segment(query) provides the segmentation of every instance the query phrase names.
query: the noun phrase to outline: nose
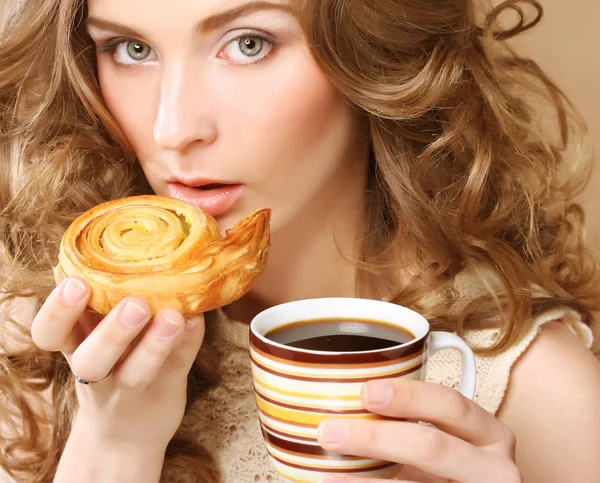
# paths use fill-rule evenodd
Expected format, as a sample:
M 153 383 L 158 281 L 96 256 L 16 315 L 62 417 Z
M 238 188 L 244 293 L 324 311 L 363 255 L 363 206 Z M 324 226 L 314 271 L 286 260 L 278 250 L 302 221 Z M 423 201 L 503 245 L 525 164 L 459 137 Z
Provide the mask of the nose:
M 161 80 L 159 105 L 153 132 L 155 142 L 165 150 L 183 150 L 190 145 L 195 143 L 208 144 L 213 143 L 217 137 L 217 130 L 214 118 L 208 112 L 209 110 L 205 101 L 207 97 L 205 86 L 203 86 L 202 77 L 199 73 L 182 62 L 165 66 Z

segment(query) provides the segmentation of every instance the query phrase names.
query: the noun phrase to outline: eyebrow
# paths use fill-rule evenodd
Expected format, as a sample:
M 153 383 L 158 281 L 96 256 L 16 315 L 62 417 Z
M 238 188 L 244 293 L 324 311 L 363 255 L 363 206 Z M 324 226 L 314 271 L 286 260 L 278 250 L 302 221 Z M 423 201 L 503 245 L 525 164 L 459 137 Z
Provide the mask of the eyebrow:
M 294 14 L 294 10 L 291 6 L 273 3 L 266 1 L 254 1 L 207 17 L 196 25 L 195 30 L 202 33 L 208 33 L 217 29 L 231 22 L 240 17 L 246 16 L 257 11 L 275 10 L 279 10 Z M 104 18 L 91 16 L 86 19 L 86 26 L 122 34 L 127 36 L 136 37 L 144 37 L 142 33 L 132 28 Z
M 226 11 L 208 17 L 201 22 L 198 27 L 198 30 L 205 33 L 215 30 L 227 24 L 240 17 L 248 15 L 257 11 L 274 10 L 280 10 L 294 14 L 294 9 L 287 5 L 273 3 L 266 1 L 255 1 L 253 2 L 247 3 Z

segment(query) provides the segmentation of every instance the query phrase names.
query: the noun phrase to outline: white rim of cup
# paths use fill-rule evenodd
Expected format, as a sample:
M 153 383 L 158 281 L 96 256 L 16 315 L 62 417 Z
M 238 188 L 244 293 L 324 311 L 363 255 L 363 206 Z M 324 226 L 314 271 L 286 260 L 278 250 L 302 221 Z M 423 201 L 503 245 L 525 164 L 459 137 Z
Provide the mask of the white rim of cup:
M 279 348 L 294 352 L 310 354 L 329 355 L 362 354 L 369 354 L 382 353 L 394 351 L 400 348 L 407 348 L 420 343 L 429 336 L 431 331 L 428 320 L 417 312 L 413 310 L 403 306 L 389 302 L 372 299 L 349 297 L 325 297 L 319 298 L 303 299 L 279 304 L 264 310 L 255 316 L 250 323 L 250 329 L 251 333 L 265 344 L 271 345 Z M 355 303 L 377 305 L 381 307 L 385 305 L 388 309 L 397 310 L 421 321 L 424 331 L 419 335 L 410 331 L 415 338 L 408 342 L 400 343 L 387 348 L 364 351 L 323 351 L 304 349 L 283 344 L 273 341 L 257 331 L 256 327 L 262 318 L 269 316 L 274 312 L 278 312 L 295 305 L 311 304 L 316 302 L 349 303 Z M 368 320 L 379 321 L 394 324 L 395 321 L 375 317 L 371 319 L 364 317 L 355 317 L 355 320 L 368 321 Z M 309 318 L 299 318 L 303 321 L 316 320 L 327 318 L 330 316 L 316 316 Z M 347 319 L 354 319 L 351 315 Z M 411 330 L 404 327 L 402 327 L 406 330 Z

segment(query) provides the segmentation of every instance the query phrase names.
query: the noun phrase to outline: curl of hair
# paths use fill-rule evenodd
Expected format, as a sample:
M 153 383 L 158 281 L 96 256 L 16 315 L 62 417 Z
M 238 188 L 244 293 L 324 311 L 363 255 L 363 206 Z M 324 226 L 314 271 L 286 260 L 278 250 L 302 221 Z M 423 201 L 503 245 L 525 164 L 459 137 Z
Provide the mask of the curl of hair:
M 557 305 L 576 308 L 588 324 L 600 305 L 597 263 L 583 241 L 584 213 L 575 200 L 589 178 L 590 160 L 584 154 L 582 138 L 587 128 L 565 95 L 532 60 L 522 58 L 503 42 L 538 24 L 544 11 L 536 0 L 508 0 L 494 7 L 478 27 L 474 2 L 463 0 L 440 2 L 417 0 L 363 2 L 359 0 L 304 0 L 304 21 L 318 61 L 340 91 L 369 118 L 372 140 L 372 158 L 370 188 L 371 204 L 364 241 L 358 289 L 368 295 L 374 293 L 419 310 L 435 324 L 463 335 L 467 328 L 501 327 L 501 335 L 494 345 L 477 351 L 488 354 L 498 353 L 514 343 L 532 316 Z M 468 273 L 489 291 L 457 310 L 460 293 L 451 286 L 459 273 Z M 549 106 L 555 124 L 541 125 L 539 107 Z M 408 274 L 394 284 L 387 282 L 400 263 Z M 501 26 L 509 10 L 517 16 L 517 22 L 508 28 Z M 433 305 L 431 294 L 441 295 Z M 395 290 L 387 291 L 382 280 Z
M 368 120 L 372 138 L 367 215 L 357 290 L 359 294 L 386 298 L 417 309 L 439 326 L 463 334 L 468 327 L 500 326 L 502 335 L 493 347 L 478 350 L 492 355 L 513 343 L 532 315 L 561 304 L 577 309 L 586 323 L 600 306 L 597 266 L 583 243 L 583 211 L 574 201 L 587 179 L 588 166 L 573 137 L 585 127 L 566 97 L 532 60 L 521 58 L 502 42 L 538 24 L 543 10 L 536 0 L 508 0 L 493 9 L 479 26 L 472 0 L 393 0 L 299 0 L 299 12 L 315 57 L 336 87 Z M 0 304 L 2 312 L 0 343 L 0 466 L 18 481 L 49 482 L 53 477 L 78 407 L 72 377 L 62 356 L 37 350 L 27 328 L 31 320 L 15 320 L 8 311 L 12 302 L 40 305 L 53 287 L 52 271 L 63 232 L 76 216 L 103 201 L 150 191 L 126 139 L 101 100 L 91 42 L 82 24 L 86 14 L 84 0 L 6 0 L 0 26 Z M 178 433 L 168 447 L 163 475 L 175 471 L 189 476 L 190 481 L 216 482 L 219 474 L 210 454 Z M 215 380 L 216 366 L 208 350 L 203 349 L 189 377 L 188 408 Z M 451 310 L 459 298 L 452 283 L 460 273 L 469 273 L 487 287 L 490 273 L 499 285 L 459 310 Z M 541 126 L 531 100 L 544 96 L 555 115 L 556 136 Z M 504 13 L 511 10 L 519 19 L 510 29 L 500 26 Z M 442 295 L 433 305 L 422 302 L 431 292 Z M 401 266 L 405 277 L 396 277 Z

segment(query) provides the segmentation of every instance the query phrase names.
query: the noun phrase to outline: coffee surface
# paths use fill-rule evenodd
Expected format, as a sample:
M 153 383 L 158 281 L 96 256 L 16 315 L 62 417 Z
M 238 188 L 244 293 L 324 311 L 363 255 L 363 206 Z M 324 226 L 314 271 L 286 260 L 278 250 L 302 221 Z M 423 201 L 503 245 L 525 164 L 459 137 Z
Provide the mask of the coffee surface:
M 269 340 L 288 346 L 309 350 L 331 352 L 354 352 L 384 349 L 404 344 L 414 339 L 413 335 L 406 330 L 387 323 L 373 320 L 357 319 L 318 319 L 295 322 L 276 329 L 265 335 Z

